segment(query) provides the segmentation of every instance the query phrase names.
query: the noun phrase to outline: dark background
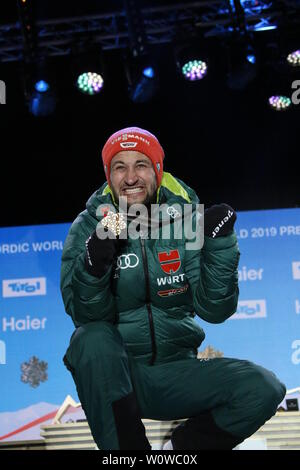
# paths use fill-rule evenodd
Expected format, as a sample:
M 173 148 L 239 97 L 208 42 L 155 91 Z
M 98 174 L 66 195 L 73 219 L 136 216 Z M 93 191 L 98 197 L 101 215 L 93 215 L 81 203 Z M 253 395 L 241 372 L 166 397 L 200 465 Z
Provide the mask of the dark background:
M 287 32 L 276 31 L 260 33 L 256 40 L 261 62 L 260 75 L 243 91 L 230 90 L 226 85 L 226 66 L 221 41 L 216 38 L 206 42 L 206 49 L 210 67 L 208 75 L 200 82 L 190 83 L 183 80 L 176 68 L 171 44 L 154 46 L 151 51 L 158 62 L 160 75 L 160 89 L 150 103 L 134 104 L 128 98 L 122 51 L 105 51 L 104 58 L 106 66 L 105 86 L 99 96 L 91 97 L 82 95 L 75 89 L 73 64 L 69 56 L 51 58 L 52 72 L 55 78 L 59 100 L 55 115 L 45 118 L 36 118 L 30 114 L 24 104 L 22 84 L 22 63 L 0 63 L 0 79 L 5 80 L 7 87 L 7 104 L 0 107 L 1 159 L 1 226 L 41 224 L 72 221 L 85 206 L 86 200 L 105 181 L 100 151 L 110 134 L 121 128 L 134 125 L 148 129 L 158 137 L 166 153 L 165 170 L 180 178 L 196 190 L 202 203 L 209 205 L 225 201 L 239 211 L 246 210 L 298 207 L 300 202 L 298 162 L 299 158 L 300 105 L 294 105 L 286 112 L 275 112 L 269 108 L 267 101 L 271 88 L 270 77 L 275 79 L 281 65 L 272 64 L 271 69 L 264 66 L 269 50 L 267 44 L 280 40 Z M 40 1 L 40 18 L 77 15 L 119 9 L 123 2 L 56 2 Z M 17 12 L 13 1 L 3 1 L 0 25 L 17 21 Z M 300 73 L 300 68 L 286 78 L 290 97 L 292 93 L 291 83 Z M 287 40 L 279 53 L 291 52 Z

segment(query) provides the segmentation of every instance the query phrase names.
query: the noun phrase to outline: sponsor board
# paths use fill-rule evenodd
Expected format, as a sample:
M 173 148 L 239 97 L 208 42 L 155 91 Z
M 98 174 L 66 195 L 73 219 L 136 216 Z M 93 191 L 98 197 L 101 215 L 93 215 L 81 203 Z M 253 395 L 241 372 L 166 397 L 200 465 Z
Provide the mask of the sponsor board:
M 6 345 L 4 341 L 0 340 L 0 365 L 5 365 L 6 363 Z
M 292 267 L 293 279 L 296 280 L 300 280 L 300 261 L 295 261 L 293 262 L 292 263 Z
M 46 277 L 39 277 L 37 278 L 11 279 L 7 280 L 2 280 L 2 298 L 15 297 L 20 297 L 35 296 L 46 295 Z
M 63 251 L 63 240 L 45 240 L 43 241 L 38 241 L 30 243 L 26 242 L 18 243 L 0 243 L 0 255 L 16 255 L 22 253 L 26 253 L 35 252 L 33 253 L 56 251 Z
M 251 268 L 246 267 L 248 266 L 242 266 L 238 271 L 238 278 L 239 282 L 246 281 L 254 281 L 258 280 L 261 281 L 263 276 L 263 273 L 264 269 L 262 268 L 257 269 Z
M 292 354 L 291 358 L 291 362 L 295 365 L 296 365 L 300 364 L 300 339 L 297 339 L 292 342 L 291 348 L 295 350 Z
M 1 324 L 3 332 L 12 331 L 10 332 L 19 331 L 40 330 L 44 330 L 47 319 L 46 317 L 40 318 L 31 318 L 30 315 L 26 315 L 26 317 L 17 319 L 12 316 L 8 318 L 4 316 Z
M 263 318 L 267 317 L 266 300 L 264 299 L 260 299 L 258 300 L 242 300 L 238 302 L 238 307 L 236 313 L 229 319 L 242 319 Z

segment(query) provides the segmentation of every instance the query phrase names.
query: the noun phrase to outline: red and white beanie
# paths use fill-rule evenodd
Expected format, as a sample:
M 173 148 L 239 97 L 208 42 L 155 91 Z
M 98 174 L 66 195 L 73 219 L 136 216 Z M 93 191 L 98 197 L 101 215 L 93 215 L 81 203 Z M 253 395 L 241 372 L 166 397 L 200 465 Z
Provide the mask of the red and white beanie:
M 142 153 L 151 159 L 156 175 L 158 187 L 160 185 L 163 173 L 163 167 L 164 151 L 156 137 L 148 131 L 137 127 L 129 127 L 120 130 L 111 135 L 105 144 L 102 151 L 102 158 L 105 172 L 108 183 L 110 186 L 110 167 L 112 158 L 119 152 L 122 151 L 134 150 Z

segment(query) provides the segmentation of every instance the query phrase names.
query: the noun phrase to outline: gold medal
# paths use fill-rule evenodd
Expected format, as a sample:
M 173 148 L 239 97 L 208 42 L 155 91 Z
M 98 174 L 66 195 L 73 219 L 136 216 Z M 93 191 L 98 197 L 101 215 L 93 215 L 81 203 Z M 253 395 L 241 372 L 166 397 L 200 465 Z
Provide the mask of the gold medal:
M 114 236 L 119 236 L 122 230 L 126 228 L 126 224 L 124 215 L 121 213 L 115 213 L 111 211 L 110 210 L 107 214 L 101 221 L 102 226 L 106 228 L 116 235 Z

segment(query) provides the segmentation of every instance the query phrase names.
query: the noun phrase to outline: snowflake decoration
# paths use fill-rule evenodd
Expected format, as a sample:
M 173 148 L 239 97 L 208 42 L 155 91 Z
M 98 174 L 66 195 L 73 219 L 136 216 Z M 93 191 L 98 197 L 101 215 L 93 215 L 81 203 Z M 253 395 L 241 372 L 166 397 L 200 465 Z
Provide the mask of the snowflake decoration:
M 28 383 L 31 387 L 35 388 L 39 386 L 41 382 L 45 382 L 48 378 L 47 370 L 48 368 L 48 363 L 41 361 L 35 356 L 31 357 L 28 362 L 21 363 L 21 372 L 22 370 L 21 381 L 24 383 Z

